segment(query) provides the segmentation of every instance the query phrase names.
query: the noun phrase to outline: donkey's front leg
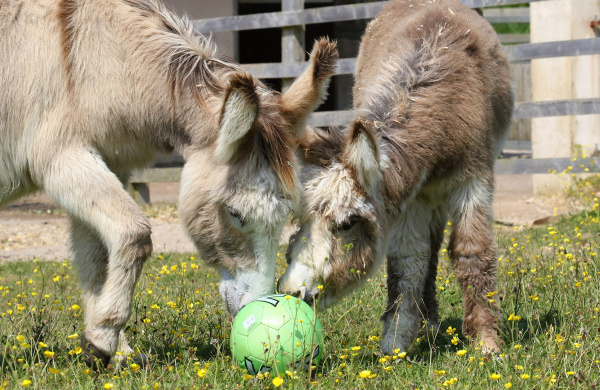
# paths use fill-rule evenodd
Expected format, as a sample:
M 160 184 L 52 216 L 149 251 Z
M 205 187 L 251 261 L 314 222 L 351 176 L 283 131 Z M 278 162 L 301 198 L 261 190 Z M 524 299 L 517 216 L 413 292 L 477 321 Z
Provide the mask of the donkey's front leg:
M 492 201 L 493 185 L 486 185 L 482 182 L 473 180 L 465 185 L 459 192 L 461 199 L 457 202 L 450 202 L 461 206 L 452 212 L 453 226 L 449 246 L 449 251 L 456 276 L 461 286 L 464 310 L 464 317 L 462 331 L 475 340 L 477 336 L 481 337 L 483 353 L 498 352 L 500 348 L 499 327 L 498 323 L 499 313 L 499 308 L 496 302 L 490 302 L 488 294 L 496 290 L 497 273 L 496 247 L 492 232 Z
M 79 282 L 82 289 L 82 298 L 86 314 L 86 321 L 93 317 L 90 313 L 96 313 L 96 302 L 101 294 L 102 288 L 106 280 L 106 276 L 108 263 L 108 251 L 98 235 L 89 227 L 77 219 L 71 217 L 71 235 L 72 251 L 74 256 L 74 260 L 79 272 Z M 132 348 L 128 345 L 126 337 L 122 329 L 119 336 L 119 344 L 116 359 L 121 366 L 127 365 L 127 356 L 133 356 L 134 361 L 140 365 L 144 365 L 147 359 L 144 354 L 135 354 Z
M 447 213 L 441 206 L 432 213 L 432 218 L 430 226 L 430 240 L 431 250 L 429 259 L 427 276 L 425 282 L 423 292 L 423 298 L 421 303 L 420 310 L 423 319 L 427 324 L 427 331 L 432 330 L 435 335 L 438 331 L 439 327 L 437 292 L 436 284 L 439 252 L 444 236 L 444 229 L 447 219 Z
M 88 226 L 96 233 L 105 247 L 107 262 L 102 265 L 104 254 L 97 244 L 88 252 L 80 250 L 80 257 L 89 255 L 93 261 L 84 260 L 80 266 L 87 267 L 88 275 L 84 276 L 84 292 L 86 304 L 90 305 L 86 310 L 84 341 L 87 362 L 95 366 L 96 358 L 106 365 L 117 350 L 119 342 L 119 334 L 130 316 L 133 291 L 145 259 L 150 255 L 152 247 L 150 236 L 151 231 L 149 221 L 126 192 L 118 178 L 110 171 L 99 156 L 88 150 L 75 150 L 71 149 L 55 158 L 44 177 L 44 187 L 47 193 L 75 219 Z M 87 271 L 83 269 L 79 272 L 84 275 Z
M 421 310 L 423 303 L 422 299 L 425 282 L 427 278 L 431 250 L 429 225 L 432 214 L 421 204 L 414 202 L 406 208 L 406 209 L 391 236 L 393 245 L 388 251 L 387 264 L 388 303 L 386 310 L 381 318 L 383 322 L 383 332 L 381 346 L 383 352 L 391 356 L 396 348 L 405 351 L 410 347 L 421 326 Z

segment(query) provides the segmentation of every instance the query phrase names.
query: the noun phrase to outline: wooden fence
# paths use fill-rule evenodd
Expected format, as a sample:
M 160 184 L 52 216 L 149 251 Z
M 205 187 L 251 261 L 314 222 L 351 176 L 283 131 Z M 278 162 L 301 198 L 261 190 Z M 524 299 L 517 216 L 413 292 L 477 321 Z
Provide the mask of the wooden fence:
M 277 12 L 197 20 L 193 21 L 195 29 L 202 33 L 272 28 L 282 28 L 282 63 L 242 64 L 244 68 L 259 78 L 266 79 L 273 78 L 292 79 L 300 75 L 307 65 L 304 61 L 305 50 L 301 43 L 302 25 L 374 18 L 386 1 L 348 5 L 303 9 L 303 0 L 282 0 L 282 12 Z M 522 43 L 505 46 L 511 63 L 522 63 L 533 59 L 600 54 L 600 38 L 538 43 Z M 574 162 L 569 158 L 543 159 L 500 159 L 496 165 L 496 174 L 524 174 L 547 173 L 552 170 L 559 172 L 568 171 L 575 173 L 589 171 L 599 171 L 600 161 L 594 157 L 579 163 Z M 600 114 L 600 98 L 516 103 L 513 119 L 574 115 Z M 180 180 L 181 168 L 152 168 L 132 174 L 131 181 L 134 195 L 139 202 L 149 202 L 148 182 L 172 182 Z M 483 14 L 491 23 L 529 23 L 529 8 L 503 8 L 505 9 L 483 9 Z M 318 126 L 341 125 L 350 121 L 352 117 L 352 111 L 315 112 L 308 121 L 311 125 Z M 460 0 L 471 8 L 480 8 L 529 3 L 548 0 Z M 355 58 L 339 59 L 336 75 L 353 74 L 356 62 Z M 529 42 L 528 34 L 513 34 L 504 38 L 504 43 Z

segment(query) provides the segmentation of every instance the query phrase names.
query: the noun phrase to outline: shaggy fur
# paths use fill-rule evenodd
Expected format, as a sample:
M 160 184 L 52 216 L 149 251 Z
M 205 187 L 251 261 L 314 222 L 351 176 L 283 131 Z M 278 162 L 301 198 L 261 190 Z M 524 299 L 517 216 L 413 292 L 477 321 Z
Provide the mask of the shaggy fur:
M 0 6 L 0 138 L 0 206 L 27 194 L 43 190 L 70 215 L 72 248 L 79 271 L 85 307 L 84 343 L 90 364 L 93 356 L 105 364 L 118 348 L 131 353 L 121 330 L 129 318 L 132 294 L 142 267 L 151 252 L 150 222 L 124 189 L 131 170 L 147 166 L 157 154 L 177 150 L 184 158 L 180 211 L 185 227 L 205 260 L 223 270 L 222 295 L 233 315 L 247 302 L 273 290 L 275 256 L 283 223 L 299 195 L 295 169 L 295 133 L 311 110 L 319 104 L 337 58 L 336 46 L 323 38 L 314 45 L 309 68 L 297 81 L 303 87 L 283 95 L 273 92 L 235 64 L 219 57 L 211 42 L 193 31 L 192 24 L 166 10 L 158 0 L 3 0 Z
M 507 58 L 492 28 L 475 12 L 455 0 L 391 0 L 368 26 L 360 47 L 354 91 L 355 119 L 344 132 L 332 128 L 326 134 L 312 128 L 299 144 L 304 163 L 300 178 L 304 188 L 299 230 L 290 243 L 288 254 L 290 266 L 279 282 L 280 290 L 312 300 L 319 291 L 316 286 L 323 284 L 326 288 L 318 299 L 326 305 L 334 302 L 377 269 L 384 258 L 388 259 L 388 306 L 382 317 L 384 325 L 382 350 L 390 355 L 395 348 L 407 349 L 415 338 L 423 318 L 436 328 L 438 319 L 435 285 L 438 255 L 446 222 L 450 217 L 452 224 L 449 252 L 462 290 L 465 314 L 462 332 L 474 338 L 480 336 L 486 350 L 497 351 L 500 347 L 497 304 L 489 304 L 486 294 L 496 289 L 496 262 L 492 226 L 492 207 L 494 162 L 507 134 L 513 103 Z

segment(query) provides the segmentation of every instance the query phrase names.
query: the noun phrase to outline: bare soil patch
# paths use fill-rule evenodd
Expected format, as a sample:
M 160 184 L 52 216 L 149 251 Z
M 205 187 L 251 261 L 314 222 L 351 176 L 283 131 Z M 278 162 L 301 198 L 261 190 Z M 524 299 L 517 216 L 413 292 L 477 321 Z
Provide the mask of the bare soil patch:
M 66 214 L 54 205 L 49 198 L 42 194 L 23 199 L 0 210 L 0 262 L 31 259 L 61 260 L 70 257 L 69 248 L 69 227 Z M 573 211 L 564 198 L 559 196 L 539 198 L 534 197 L 531 175 L 505 175 L 497 177 L 494 211 L 495 220 L 502 225 L 515 226 L 552 223 L 556 215 L 566 214 Z M 169 252 L 184 253 L 195 252 L 194 246 L 185 233 L 180 223 L 175 204 L 178 198 L 179 190 L 179 183 L 158 183 L 150 185 L 150 199 L 154 206 L 143 208 L 151 221 L 154 253 Z M 293 230 L 292 226 L 287 226 L 280 241 L 285 242 Z

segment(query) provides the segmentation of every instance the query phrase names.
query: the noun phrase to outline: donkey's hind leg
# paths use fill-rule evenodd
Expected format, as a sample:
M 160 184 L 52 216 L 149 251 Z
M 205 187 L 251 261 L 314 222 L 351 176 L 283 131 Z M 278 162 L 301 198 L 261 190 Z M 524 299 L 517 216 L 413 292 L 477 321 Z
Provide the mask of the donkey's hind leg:
M 103 270 L 101 262 L 93 266 L 92 270 L 102 283 L 93 283 L 91 289 L 91 306 L 86 312 L 84 340 L 87 362 L 94 366 L 97 359 L 106 364 L 118 349 L 119 334 L 130 316 L 132 295 L 140 272 L 144 262 L 151 252 L 150 225 L 146 217 L 124 189 L 121 182 L 107 167 L 99 156 L 88 150 L 71 148 L 55 158 L 44 177 L 44 187 L 47 193 L 75 219 L 88 226 L 95 232 L 106 247 L 108 261 Z M 90 267 L 90 262 L 85 261 L 82 265 Z M 97 259 L 101 256 L 96 252 L 93 257 Z
M 423 318 L 427 323 L 427 330 L 433 330 L 434 333 L 437 333 L 439 326 L 438 305 L 436 284 L 439 252 L 444 236 L 444 229 L 447 217 L 447 213 L 441 207 L 433 211 L 430 226 L 430 239 L 431 251 L 428 266 L 427 276 L 424 285 L 422 302 L 420 302 L 420 311 Z
M 75 218 L 71 218 L 71 235 L 72 251 L 74 255 L 74 260 L 79 272 L 79 278 L 85 310 L 86 329 L 88 325 L 87 322 L 92 317 L 89 313 L 95 313 L 96 307 L 96 302 L 99 297 L 106 279 L 107 268 L 108 264 L 108 250 L 96 233 L 85 224 Z M 121 330 L 119 337 L 118 355 L 116 358 L 119 364 L 123 366 L 126 362 L 127 356 L 134 356 L 135 363 L 144 364 L 146 357 L 143 355 L 134 355 L 134 351 L 128 344 L 123 330 Z
M 464 310 L 463 327 L 461 331 L 475 340 L 477 336 L 481 337 L 483 352 L 498 352 L 500 348 L 499 327 L 498 323 L 499 313 L 499 308 L 495 301 L 491 303 L 487 294 L 496 290 L 497 270 L 496 247 L 492 231 L 492 221 L 493 177 L 487 182 L 475 179 L 466 183 L 453 194 L 450 203 L 452 210 L 453 227 L 449 245 L 449 251 L 457 278 L 461 286 Z
M 431 254 L 430 235 L 429 225 L 431 220 L 431 211 L 425 204 L 415 200 L 408 205 L 402 214 L 392 233 L 387 259 L 387 266 L 388 302 L 386 310 L 381 318 L 383 322 L 383 330 L 381 348 L 385 354 L 392 355 L 395 349 L 407 350 L 411 345 L 421 327 L 421 314 L 423 290 L 428 273 L 428 266 Z

